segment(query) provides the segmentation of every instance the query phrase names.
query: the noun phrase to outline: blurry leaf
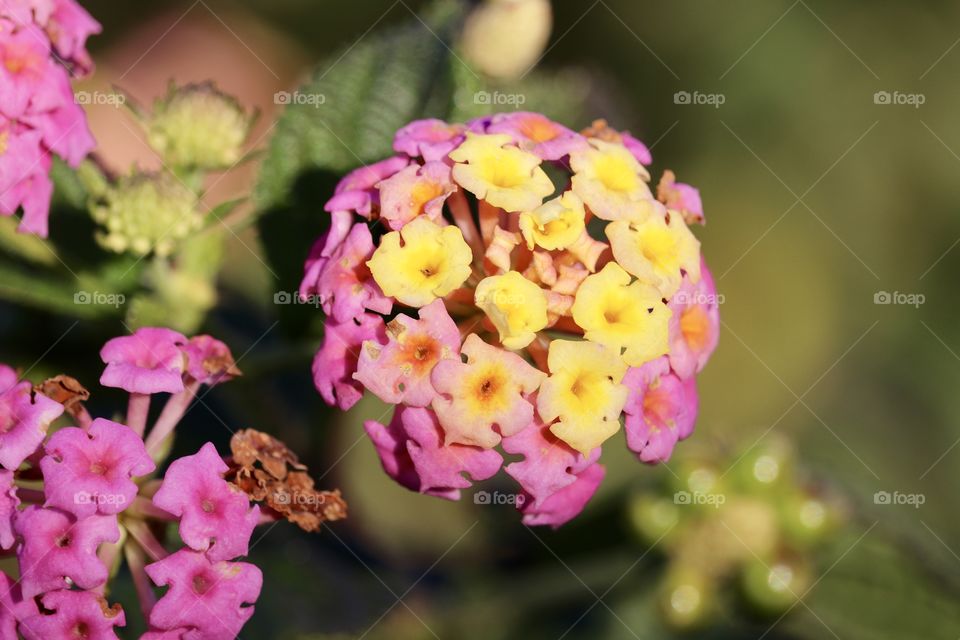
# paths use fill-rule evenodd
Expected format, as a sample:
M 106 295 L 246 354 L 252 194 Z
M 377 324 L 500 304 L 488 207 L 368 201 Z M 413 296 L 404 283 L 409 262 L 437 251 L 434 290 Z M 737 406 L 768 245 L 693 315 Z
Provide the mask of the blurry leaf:
M 851 548 L 857 539 L 851 538 L 839 542 L 840 553 L 850 548 L 848 555 L 839 559 L 806 600 L 815 617 L 801 606 L 781 624 L 803 638 L 820 639 L 831 635 L 824 626 L 829 627 L 838 637 L 862 640 L 956 640 L 960 635 L 960 611 L 957 594 L 949 594 L 929 576 L 921 571 L 917 562 L 897 548 L 879 541 L 876 531 Z
M 150 288 L 133 298 L 127 312 L 128 323 L 133 327 L 156 325 L 168 326 L 186 333 L 194 333 L 199 327 L 209 310 L 215 305 L 217 298 L 214 282 L 223 258 L 224 233 L 202 233 L 186 240 L 170 260 L 155 258 L 144 273 L 144 283 Z
M 56 256 L 43 239 L 36 236 L 17 232 L 18 220 L 13 217 L 0 218 L 0 250 L 11 254 L 19 258 L 40 264 L 49 267 L 56 266 L 58 262 Z
M 597 90 L 588 73 L 584 71 L 567 69 L 559 71 L 534 71 L 520 81 L 501 83 L 491 83 L 475 76 L 463 65 L 452 59 L 451 64 L 455 85 L 453 109 L 447 116 L 450 121 L 465 121 L 495 112 L 517 110 L 539 112 L 575 130 L 590 123 L 585 112 L 588 98 Z
M 443 0 L 424 14 L 425 25 L 415 20 L 404 26 L 368 36 L 320 64 L 309 81 L 287 97 L 290 103 L 279 120 L 262 168 L 255 195 L 261 208 L 283 202 L 297 177 L 306 171 L 320 169 L 341 172 L 389 156 L 394 132 L 412 119 L 425 116 L 426 105 L 448 108 L 451 93 L 449 78 L 444 77 L 450 52 L 446 43 L 461 14 L 461 2 Z M 293 96 L 300 96 L 305 101 L 299 104 Z M 434 111 L 431 115 L 442 116 L 443 112 Z
M 74 297 L 77 291 L 74 281 L 42 275 L 37 270 L 30 270 L 7 264 L 0 263 L 0 298 L 26 305 L 41 308 L 68 315 L 80 317 L 91 317 L 99 315 L 108 310 L 98 305 L 86 304 L 76 304 Z
M 51 176 L 55 185 L 54 198 L 57 203 L 66 205 L 70 208 L 80 211 L 85 211 L 86 203 L 88 195 L 87 190 L 77 173 L 56 156 L 51 169 Z M 100 172 L 89 161 L 85 161 L 83 169 L 89 174 Z

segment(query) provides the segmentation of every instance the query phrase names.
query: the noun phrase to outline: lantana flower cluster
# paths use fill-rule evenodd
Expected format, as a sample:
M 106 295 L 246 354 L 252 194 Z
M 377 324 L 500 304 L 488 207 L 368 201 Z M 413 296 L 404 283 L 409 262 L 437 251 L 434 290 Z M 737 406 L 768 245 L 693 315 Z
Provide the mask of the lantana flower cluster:
M 84 111 L 74 98 L 69 78 L 87 75 L 93 66 L 85 47 L 86 38 L 101 31 L 100 25 L 74 0 L 7 0 L 0 4 L 0 179 L 0 215 L 11 216 L 22 208 L 19 230 L 47 237 L 48 217 L 53 187 L 49 174 L 54 153 L 75 168 L 95 145 L 87 125 Z
M 533 112 L 512 112 L 456 124 L 431 119 L 412 122 L 396 133 L 393 156 L 346 175 L 325 207 L 332 217 L 329 231 L 316 242 L 307 261 L 299 295 L 318 298 L 327 316 L 325 338 L 313 365 L 314 380 L 325 401 L 347 410 L 367 391 L 397 407 L 389 424 L 364 423 L 388 474 L 410 490 L 456 500 L 461 490 L 495 475 L 501 467 L 521 486 L 516 502 L 526 524 L 560 525 L 578 514 L 602 481 L 601 446 L 625 424 L 627 446 L 644 463 L 667 461 L 676 443 L 692 434 L 698 406 L 695 378 L 713 352 L 718 340 L 718 295 L 689 224 L 704 222 L 699 192 L 665 172 L 654 193 L 649 186 L 651 153 L 639 140 L 598 121 L 580 134 Z M 521 458 L 504 466 L 503 452 Z
M 143 328 L 132 334 L 107 341 L 100 353 L 105 365 L 100 384 L 130 392 L 125 422 L 91 417 L 85 406 L 90 393 L 74 379 L 61 374 L 34 387 L 3 364 L 0 371 L 0 548 L 17 557 L 19 577 L 0 576 L 0 639 L 61 640 L 117 638 L 115 628 L 125 626 L 126 614 L 119 604 L 108 604 L 108 583 L 125 558 L 150 630 L 141 639 L 227 640 L 235 638 L 253 611 L 263 583 L 258 567 L 242 561 L 256 526 L 286 517 L 304 526 L 344 516 L 344 506 L 337 493 L 318 492 L 301 479 L 295 486 L 312 500 L 290 500 L 288 477 L 306 470 L 281 443 L 252 429 L 235 434 L 230 444 L 235 456 L 224 458 L 209 441 L 195 453 L 172 460 L 161 479 L 152 477 L 170 450 L 175 429 L 200 389 L 226 382 L 240 373 L 226 345 L 210 336 L 186 337 L 166 328 Z M 169 394 L 148 432 L 151 401 L 157 394 Z M 63 414 L 71 417 L 76 426 L 50 427 Z M 166 587 L 159 599 L 155 588 Z

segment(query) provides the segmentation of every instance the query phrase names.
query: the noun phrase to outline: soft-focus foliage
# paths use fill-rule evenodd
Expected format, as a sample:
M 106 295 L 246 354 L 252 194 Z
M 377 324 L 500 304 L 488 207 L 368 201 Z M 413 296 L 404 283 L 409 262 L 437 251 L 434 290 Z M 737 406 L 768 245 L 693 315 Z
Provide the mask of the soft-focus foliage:
M 252 548 L 250 562 L 264 568 L 265 587 L 242 637 L 409 639 L 444 638 L 673 638 L 659 610 L 663 557 L 636 542 L 623 512 L 627 497 L 674 478 L 666 466 L 642 472 L 626 449 L 605 448 L 607 474 L 588 512 L 558 532 L 520 529 L 511 505 L 498 503 L 513 482 L 505 474 L 476 488 L 491 495 L 490 505 L 429 500 L 397 486 L 383 473 L 377 452 L 363 431 L 363 419 L 388 421 L 384 406 L 368 394 L 346 419 L 326 409 L 309 382 L 310 361 L 323 334 L 315 307 L 281 302 L 292 299 L 310 243 L 327 229 L 320 207 L 344 172 L 387 156 L 394 129 L 417 117 L 463 121 L 493 110 L 482 92 L 512 100 L 495 110 L 535 110 L 578 130 L 600 115 L 650 142 L 659 161 L 649 171 L 669 185 L 661 158 L 702 191 L 711 223 L 698 233 L 723 300 L 721 346 L 701 377 L 697 441 L 729 440 L 735 452 L 780 433 L 795 441 L 804 466 L 848 497 L 852 517 L 813 555 L 815 588 L 775 626 L 747 614 L 733 588 L 699 639 L 788 639 L 843 638 L 957 640 L 957 464 L 956 358 L 960 343 L 954 309 L 959 229 L 953 189 L 960 132 L 955 119 L 958 7 L 938 0 L 913 3 L 791 2 L 553 2 L 554 28 L 544 59 L 520 81 L 490 81 L 457 45 L 458 21 L 441 30 L 429 2 L 311 3 L 252 0 L 137 4 L 84 0 L 105 31 L 90 42 L 98 73 L 76 89 L 90 92 L 117 84 L 146 103 L 164 94 L 170 77 L 184 84 L 210 80 L 266 112 L 251 142 L 260 147 L 279 110 L 272 95 L 322 84 L 325 104 L 290 104 L 267 159 L 257 229 L 231 214 L 230 232 L 193 234 L 170 261 L 106 252 L 94 241 L 97 226 L 86 211 L 91 186 L 56 159 L 49 242 L 15 232 L 17 220 L 0 217 L 0 325 L 4 330 L 3 359 L 37 380 L 68 370 L 93 389 L 102 370 L 92 353 L 127 324 L 196 327 L 229 341 L 246 375 L 209 393 L 185 417 L 172 456 L 192 455 L 208 440 L 227 453 L 230 425 L 267 425 L 302 452 L 304 461 L 351 497 L 351 529 L 314 537 L 279 526 Z M 110 107 L 87 105 L 92 127 L 105 146 L 149 155 L 136 126 Z M 109 595 L 126 609 L 125 638 L 141 632 L 133 582 L 122 568 Z M 90 401 L 91 411 L 122 423 L 121 398 L 101 389 Z M 875 504 L 876 491 L 925 494 L 923 506 Z M 873 304 L 882 291 L 925 294 L 921 306 Z M 923 93 L 924 105 L 877 104 L 874 93 Z M 80 291 L 127 295 L 120 305 L 75 303 Z M 239 197 L 251 184 L 227 179 L 217 185 Z M 676 372 L 698 363 L 684 353 L 668 363 Z M 696 104 L 694 95 L 723 94 L 723 105 Z M 49 608 L 82 611 L 85 604 L 49 601 Z M 537 445 L 532 432 L 509 449 Z M 678 189 L 667 203 L 689 199 Z M 408 210 L 394 199 L 398 219 Z

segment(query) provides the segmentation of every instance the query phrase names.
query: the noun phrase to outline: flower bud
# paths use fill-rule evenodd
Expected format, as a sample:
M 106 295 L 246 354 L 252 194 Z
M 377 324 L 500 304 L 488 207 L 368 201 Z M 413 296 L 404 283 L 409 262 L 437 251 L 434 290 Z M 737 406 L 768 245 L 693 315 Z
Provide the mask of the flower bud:
M 136 174 L 122 179 L 104 193 L 102 200 L 91 205 L 91 216 L 106 228 L 98 234 L 98 240 L 105 248 L 119 253 L 130 252 L 143 255 L 153 252 L 161 256 L 170 255 L 179 241 L 202 226 L 203 216 L 197 207 L 197 196 L 175 178 L 167 174 Z
M 515 78 L 521 76 L 538 61 L 548 41 L 552 26 L 552 14 L 549 0 L 488 0 L 472 12 L 467 20 L 464 29 L 462 47 L 469 63 L 488 75 L 498 78 Z
M 643 541 L 649 544 L 654 544 L 667 537 L 680 522 L 680 510 L 674 502 L 667 498 L 660 498 L 649 495 L 641 495 L 633 498 L 628 504 L 628 520 L 632 527 Z
M 745 566 L 742 576 L 742 586 L 747 600 L 761 613 L 772 616 L 778 615 L 789 609 L 807 591 L 811 580 L 810 569 L 804 561 L 796 558 L 783 558 L 769 563 L 754 559 Z
M 714 586 L 711 580 L 704 574 L 691 567 L 681 567 L 670 570 L 660 597 L 660 607 L 666 622 L 673 630 L 688 630 L 703 626 L 713 612 L 715 604 Z
M 171 166 L 205 169 L 222 169 L 230 167 L 241 158 L 243 144 L 250 130 L 253 118 L 246 113 L 236 99 L 217 90 L 211 82 L 171 88 L 166 97 L 155 102 L 153 114 L 146 121 L 148 142 Z
M 801 549 L 806 549 L 814 546 L 823 540 L 825 535 L 838 526 L 842 518 L 837 505 L 828 500 L 803 492 L 799 492 L 783 499 L 780 504 L 780 508 L 784 534 L 788 542 L 796 548 Z
M 793 481 L 793 455 L 790 445 L 785 440 L 773 439 L 763 446 L 758 446 L 750 450 L 739 459 L 732 475 L 739 488 L 751 493 L 775 492 L 789 486 Z

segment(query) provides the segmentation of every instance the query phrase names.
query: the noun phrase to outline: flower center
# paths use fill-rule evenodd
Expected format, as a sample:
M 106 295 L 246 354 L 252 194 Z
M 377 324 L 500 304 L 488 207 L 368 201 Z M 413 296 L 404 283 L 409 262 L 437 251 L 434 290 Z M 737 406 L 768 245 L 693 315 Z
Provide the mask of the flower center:
M 669 393 L 664 388 L 650 388 L 644 396 L 643 403 L 643 407 L 644 415 L 648 423 L 653 427 L 659 429 L 668 426 L 672 410 L 672 404 Z
M 618 158 L 613 158 L 605 155 L 598 160 L 596 166 L 596 170 L 597 176 L 603 185 L 608 189 L 615 192 L 626 193 L 634 190 L 637 186 L 638 178 L 631 166 Z
M 90 473 L 97 475 L 105 475 L 107 468 L 103 463 L 98 461 L 91 464 L 89 468 Z
M 706 310 L 701 306 L 693 306 L 685 310 L 682 314 L 680 320 L 680 329 L 684 339 L 693 351 L 703 351 L 706 347 L 708 339 L 708 335 L 709 321 Z
M 678 251 L 677 242 L 669 231 L 665 229 L 654 229 L 645 234 L 641 241 L 642 245 L 641 251 L 645 258 L 659 268 L 664 269 L 670 268 L 677 263 L 677 255 Z
M 552 140 L 558 136 L 559 132 L 557 127 L 545 118 L 532 116 L 523 119 L 520 123 L 520 130 L 523 135 L 535 143 L 540 143 Z
M 208 499 L 204 499 L 201 503 L 202 510 L 206 513 L 213 513 L 215 510 L 215 505 L 212 501 Z
M 197 574 L 193 576 L 191 583 L 193 591 L 199 595 L 205 594 L 212 586 L 212 582 L 203 574 Z
M 414 185 L 410 196 L 411 206 L 415 214 L 419 215 L 423 210 L 426 204 L 439 196 L 443 193 L 443 187 L 439 184 L 425 180 Z
M 90 638 L 91 634 L 90 626 L 85 621 L 78 621 L 71 630 L 71 637 L 83 640 Z
M 478 385 L 477 394 L 482 400 L 487 400 L 495 395 L 501 386 L 499 381 L 491 376 L 485 379 Z
M 41 60 L 38 55 L 26 47 L 13 45 L 6 48 L 3 65 L 10 73 L 19 74 L 32 68 L 39 68 Z
M 583 396 L 586 392 L 586 383 L 582 376 L 578 376 L 573 382 L 570 388 L 570 392 L 576 397 L 581 400 L 583 399 Z
M 497 187 L 505 189 L 515 188 L 525 183 L 528 178 L 518 160 L 512 153 L 502 152 L 485 159 L 483 166 L 483 172 L 487 181 Z
M 59 548 L 65 548 L 69 547 L 71 543 L 71 539 L 68 534 L 64 533 L 57 537 L 55 541 L 55 545 Z

